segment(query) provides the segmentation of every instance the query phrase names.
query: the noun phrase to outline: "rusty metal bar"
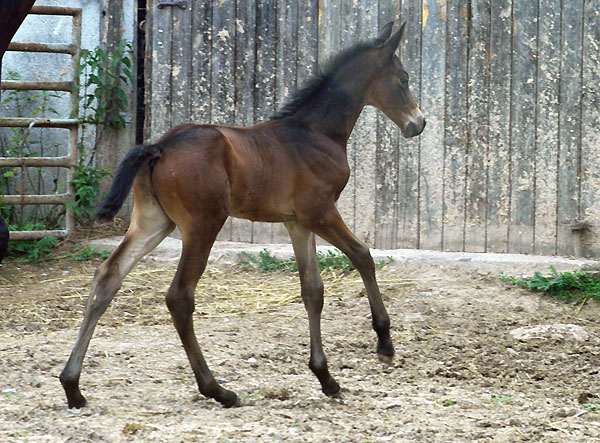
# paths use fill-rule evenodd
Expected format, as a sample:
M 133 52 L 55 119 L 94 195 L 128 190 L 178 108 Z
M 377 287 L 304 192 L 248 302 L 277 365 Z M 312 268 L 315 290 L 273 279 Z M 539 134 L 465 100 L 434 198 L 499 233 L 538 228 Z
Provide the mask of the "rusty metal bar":
M 54 237 L 60 238 L 64 238 L 68 236 L 69 232 L 66 230 L 46 230 L 42 231 L 10 231 L 10 241 L 19 240 L 33 240 L 38 239 L 49 236 Z
M 6 195 L 0 198 L 3 205 L 58 205 L 63 204 L 72 200 L 71 196 L 68 194 L 46 194 L 44 195 Z
M 71 54 L 71 55 L 75 54 L 76 50 L 72 44 L 58 43 L 44 43 L 22 42 L 13 42 L 8 45 L 7 51 L 37 52 L 56 53 Z
M 34 167 L 70 167 L 72 160 L 70 156 L 60 156 L 58 157 L 0 157 L 0 167 L 13 167 L 17 166 Z
M 33 195 L 5 195 L 0 198 L 0 202 L 5 205 L 20 205 L 43 204 L 63 204 L 72 200 L 72 195 L 65 193 L 61 194 Z
M 39 90 L 58 91 L 73 92 L 73 81 L 58 82 L 30 81 L 25 81 L 3 80 L 1 86 L 2 90 Z
M 53 15 L 76 16 L 81 15 L 82 11 L 80 8 L 69 7 L 57 6 L 33 6 L 31 10 L 30 9 L 30 14 L 43 15 Z
M 82 18 L 81 9 L 79 9 L 79 13 L 73 17 L 72 45 L 75 50 L 72 56 L 73 86 L 73 91 L 71 94 L 71 115 L 79 116 L 79 100 L 78 93 L 80 85 L 80 79 L 78 75 L 81 51 L 82 27 Z M 70 129 L 69 140 L 69 155 L 71 159 L 71 164 L 67 173 L 67 192 L 71 201 L 75 201 L 75 188 L 72 184 L 75 175 L 78 158 L 78 144 L 79 126 L 75 126 Z M 67 206 L 65 217 L 65 226 L 68 233 L 73 232 L 76 228 L 76 221 L 74 211 L 72 207 Z
M 77 127 L 79 123 L 77 119 L 56 119 L 34 118 L 6 117 L 8 118 L 0 118 L 0 127 L 29 127 L 32 122 L 34 123 L 33 127 L 65 128 Z

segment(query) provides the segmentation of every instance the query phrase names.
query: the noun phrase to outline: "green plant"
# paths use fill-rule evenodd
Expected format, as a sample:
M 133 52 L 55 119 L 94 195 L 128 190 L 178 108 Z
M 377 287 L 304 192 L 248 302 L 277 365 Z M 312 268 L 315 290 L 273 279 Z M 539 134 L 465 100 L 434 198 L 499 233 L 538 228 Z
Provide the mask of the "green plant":
M 36 263 L 47 260 L 53 257 L 53 250 L 58 241 L 55 237 L 48 236 L 37 240 L 13 240 L 9 242 L 8 247 L 7 255 L 16 257 L 21 260 L 31 263 Z M 23 231 L 44 230 L 49 228 L 40 221 L 26 221 L 26 222 L 14 224 L 8 224 L 9 231 Z
M 262 249 L 257 257 L 244 251 L 241 254 L 240 262 L 245 265 L 256 269 L 260 272 L 269 272 L 278 271 L 297 272 L 297 266 L 295 258 L 284 260 L 279 259 L 271 255 L 267 249 Z
M 298 269 L 295 257 L 285 260 L 279 259 L 271 255 L 267 248 L 259 252 L 258 257 L 244 251 L 241 254 L 240 262 L 261 272 L 285 271 L 288 272 L 297 272 Z M 325 252 L 317 251 L 317 259 L 320 272 L 335 272 L 346 273 L 355 269 L 350 260 L 341 251 L 337 250 L 329 250 Z M 392 262 L 392 257 L 388 257 L 388 259 L 376 262 L 376 267 L 381 267 Z
M 108 170 L 99 168 L 94 166 L 79 165 L 75 167 L 74 176 L 70 183 L 74 186 L 75 192 L 75 201 L 66 204 L 72 208 L 77 216 L 81 219 L 90 220 L 95 208 L 96 201 L 100 192 L 100 182 L 106 175 L 111 175 Z
M 532 291 L 540 292 L 563 299 L 568 302 L 575 301 L 580 301 L 584 302 L 591 298 L 600 302 L 600 283 L 594 275 L 587 271 L 567 271 L 560 273 L 552 266 L 550 266 L 550 275 L 544 275 L 537 270 L 531 278 L 519 278 L 501 273 L 501 277 L 504 282 L 508 282 L 515 285 L 520 286 Z
M 126 110 L 128 103 L 127 95 L 124 89 L 135 81 L 131 71 L 132 61 L 132 43 L 123 39 L 109 54 L 100 47 L 82 51 L 79 67 L 79 75 L 84 77 L 82 89 L 80 96 L 81 113 L 79 117 L 81 124 L 80 140 L 78 144 L 79 155 L 73 178 L 70 182 L 75 191 L 75 201 L 68 204 L 74 211 L 80 223 L 88 223 L 91 219 L 100 190 L 100 185 L 103 178 L 110 175 L 110 171 L 99 167 L 94 163 L 98 146 L 86 147 L 84 142 L 85 138 L 86 124 L 96 124 L 98 134 L 102 132 L 104 125 L 115 130 L 123 129 L 126 124 L 122 114 Z
M 100 47 L 90 50 L 82 50 L 78 74 L 84 76 L 83 87 L 83 92 L 80 96 L 80 100 L 83 104 L 83 114 L 82 121 L 99 125 L 106 125 L 113 129 L 121 129 L 125 127 L 126 123 L 121 113 L 125 111 L 128 105 L 128 100 L 125 89 L 129 83 L 134 83 L 134 77 L 131 71 L 133 53 L 131 41 L 122 40 L 114 49 L 114 51 L 108 54 Z
M 333 251 L 329 250 L 325 252 L 317 251 L 317 258 L 319 266 L 319 270 L 322 272 L 326 271 L 333 272 L 339 272 L 344 273 L 349 272 L 355 269 L 348 257 L 338 250 Z
M 79 248 L 76 253 L 67 253 L 67 256 L 73 260 L 80 261 L 86 261 L 97 257 L 104 260 L 110 256 L 110 252 L 105 250 L 100 250 L 95 248 L 88 245 L 82 248 L 79 244 L 75 246 Z
M 54 237 L 47 236 L 37 240 L 28 240 L 10 241 L 7 254 L 19 256 L 26 261 L 30 263 L 38 263 L 42 261 L 50 259 L 53 255 L 52 251 L 57 243 L 57 239 Z

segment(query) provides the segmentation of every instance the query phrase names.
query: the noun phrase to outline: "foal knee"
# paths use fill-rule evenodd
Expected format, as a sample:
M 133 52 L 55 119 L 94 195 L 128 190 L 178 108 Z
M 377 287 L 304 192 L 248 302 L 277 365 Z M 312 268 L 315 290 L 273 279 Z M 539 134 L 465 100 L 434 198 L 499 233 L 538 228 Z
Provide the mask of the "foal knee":
M 168 291 L 165 300 L 170 313 L 174 315 L 175 314 L 187 316 L 192 315 L 195 309 L 194 296 L 193 291 L 177 288 L 172 286 Z
M 362 273 L 365 272 L 374 272 L 375 270 L 374 262 L 369 249 L 366 245 L 361 244 L 354 248 L 349 255 L 349 259 L 357 270 Z

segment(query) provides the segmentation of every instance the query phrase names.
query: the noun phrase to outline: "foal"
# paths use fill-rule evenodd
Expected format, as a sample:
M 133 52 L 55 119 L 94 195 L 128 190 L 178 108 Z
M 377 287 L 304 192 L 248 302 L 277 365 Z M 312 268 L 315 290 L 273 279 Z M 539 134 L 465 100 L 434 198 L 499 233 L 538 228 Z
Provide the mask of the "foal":
M 203 357 L 193 329 L 194 293 L 197 283 L 205 268 L 212 245 L 228 216 L 264 222 L 282 222 L 290 233 L 301 279 L 301 295 L 308 313 L 310 336 L 310 368 L 317 377 L 325 394 L 334 395 L 341 389 L 329 372 L 321 341 L 320 317 L 323 305 L 323 288 L 316 257 L 315 234 L 343 251 L 360 273 L 368 294 L 374 329 L 378 337 L 377 352 L 383 360 L 392 359 L 394 351 L 390 335 L 390 322 L 376 281 L 374 264 L 368 248 L 351 233 L 334 205 L 349 179 L 350 171 L 346 155 L 346 143 L 364 105 L 376 106 L 398 125 L 405 137 L 417 136 L 423 131 L 425 120 L 408 89 L 408 76 L 396 52 L 404 33 L 405 25 L 392 34 L 393 21 L 385 26 L 376 39 L 355 46 L 335 57 L 322 74 L 314 78 L 301 90 L 269 121 L 245 128 L 188 124 L 173 127 L 154 144 L 134 147 L 120 165 L 110 191 L 97 209 L 97 217 L 102 220 L 113 219 L 134 183 L 134 206 L 129 229 L 122 243 L 96 271 L 79 336 L 60 378 L 66 393 L 69 408 L 85 406 L 86 401 L 79 390 L 79 380 L 84 356 L 97 323 L 120 287 L 123 279 L 140 258 L 152 250 L 177 226 L 182 234 L 183 250 L 176 274 L 166 296 L 166 303 L 196 378 L 201 393 L 229 407 L 239 404 L 236 394 L 223 388 L 216 382 Z

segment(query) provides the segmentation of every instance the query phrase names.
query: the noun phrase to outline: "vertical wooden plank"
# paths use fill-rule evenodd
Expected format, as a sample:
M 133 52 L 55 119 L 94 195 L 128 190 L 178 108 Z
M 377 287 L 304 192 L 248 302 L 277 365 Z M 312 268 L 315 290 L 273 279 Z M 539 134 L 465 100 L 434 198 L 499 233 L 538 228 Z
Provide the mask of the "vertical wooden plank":
M 277 38 L 276 77 L 275 87 L 276 93 L 275 108 L 279 109 L 297 89 L 296 81 L 297 59 L 296 55 L 298 48 L 297 36 L 298 10 L 295 6 L 293 0 L 277 0 L 277 30 L 278 34 Z
M 560 21 L 561 0 L 540 0 L 539 6 L 538 29 L 538 59 L 537 82 L 536 115 L 536 137 L 535 180 L 536 184 L 535 201 L 535 234 L 534 253 L 547 255 L 556 254 L 557 202 L 557 179 L 559 108 L 558 99 L 559 95 L 560 55 Z
M 397 230 L 398 224 L 397 220 L 398 202 L 398 173 L 399 139 L 400 135 L 399 128 L 381 112 L 377 112 L 377 133 L 375 171 L 375 238 L 374 247 L 382 249 L 389 249 L 397 247 Z M 381 30 L 384 25 L 397 18 L 399 3 L 380 0 L 378 7 L 378 30 Z
M 275 61 L 277 45 L 277 0 L 256 0 L 256 38 L 255 93 L 255 105 L 254 114 L 257 121 L 267 120 L 275 111 L 276 65 Z M 253 223 L 253 242 L 258 243 L 270 243 L 272 239 L 272 224 L 260 223 Z
M 212 61 L 212 0 L 195 0 L 192 12 L 192 51 L 191 92 L 193 99 L 191 110 L 191 120 L 197 123 L 210 123 L 211 119 L 211 83 Z
M 536 38 L 537 32 L 537 2 L 515 2 L 513 13 L 513 58 L 512 62 L 513 78 L 511 101 L 511 141 L 512 153 L 510 226 L 509 233 L 509 252 L 516 253 L 533 253 L 533 235 L 535 223 L 535 109 L 537 58 Z
M 449 0 L 447 8 L 446 65 L 445 98 L 444 140 L 445 145 L 443 178 L 444 182 L 443 207 L 443 251 L 463 251 L 465 246 L 464 242 L 465 188 L 467 137 L 467 112 L 468 24 L 468 13 L 467 4 L 461 0 Z
M 571 230 L 566 224 L 580 220 L 581 216 L 580 208 L 581 140 L 581 125 L 582 35 L 582 22 L 583 0 L 563 1 L 562 6 L 560 84 L 559 100 L 560 104 L 559 129 L 558 206 L 557 253 L 561 255 L 574 255 L 574 245 Z
M 319 25 L 319 21 L 318 17 L 319 11 L 319 0 L 310 0 L 302 2 L 295 2 L 298 8 L 297 51 L 297 79 L 296 81 L 297 87 L 301 87 L 304 82 L 313 74 L 315 73 L 318 65 Z
M 254 0 L 236 2 L 234 57 L 234 73 L 235 93 L 234 124 L 238 126 L 248 126 L 254 124 L 254 66 L 256 62 L 255 45 L 255 24 L 256 6 Z M 238 242 L 252 242 L 253 238 L 252 221 L 232 218 L 232 227 L 231 240 Z
M 329 59 L 342 49 L 342 47 L 347 47 L 347 41 L 351 36 L 346 28 L 343 36 L 346 43 L 342 44 L 342 32 L 349 24 L 352 19 L 345 16 L 342 10 L 342 3 L 334 0 L 319 0 L 318 27 L 319 36 L 318 45 L 318 63 L 320 71 L 325 66 Z M 351 176 L 337 203 L 337 207 L 341 215 L 345 222 L 352 231 L 354 227 L 353 219 L 354 215 L 354 174 L 352 153 L 347 151 L 348 159 L 351 170 Z
M 490 0 L 479 0 L 471 3 L 471 11 L 469 37 L 468 83 L 468 120 L 467 129 L 468 145 L 465 176 L 465 231 L 464 250 L 472 252 L 484 252 L 486 247 L 487 177 L 488 179 L 487 161 L 489 142 L 489 86 Z
M 190 32 L 194 10 L 194 2 L 191 2 L 185 10 L 178 8 L 172 8 L 172 33 L 171 42 L 172 52 L 171 71 L 172 69 L 171 89 L 170 93 L 172 106 L 172 126 L 183 123 L 189 122 L 191 118 L 191 104 L 192 100 L 191 91 L 192 32 Z
M 600 88 L 598 84 L 598 76 L 600 72 L 600 0 L 589 0 L 585 2 L 583 18 L 584 31 L 582 66 L 583 66 L 582 99 L 582 218 L 591 225 L 591 232 L 588 233 L 584 250 L 588 257 L 598 257 L 600 253 L 599 233 L 600 229 L 600 169 L 597 162 L 600 157 Z
M 235 94 L 233 86 L 234 82 L 234 54 L 235 32 L 235 2 L 221 2 L 213 4 L 212 15 L 212 35 L 211 39 L 213 47 L 211 62 L 211 122 L 220 125 L 231 125 L 234 121 L 234 98 Z M 230 217 L 219 234 L 218 240 L 231 241 L 233 225 Z
M 376 110 L 371 107 L 367 107 L 362 111 L 349 141 L 350 153 L 354 161 L 354 167 L 353 171 L 354 181 L 354 233 L 368 245 L 373 247 L 375 238 L 375 195 L 377 127 L 377 117 Z M 370 39 L 378 35 L 378 0 L 358 0 L 355 7 L 357 11 L 356 23 L 349 27 L 356 29 L 355 34 L 349 38 L 349 43 L 344 46 L 351 46 L 360 41 Z
M 422 69 L 421 107 L 426 116 L 427 122 L 426 130 L 421 134 L 421 149 L 420 212 L 421 216 L 420 231 L 420 248 L 440 250 L 442 246 L 442 186 L 443 164 L 444 102 L 445 70 L 446 9 L 446 3 L 439 2 L 432 0 L 423 0 L 422 43 L 421 57 Z
M 508 224 L 510 209 L 510 181 L 511 171 L 510 122 L 511 63 L 512 15 L 512 0 L 494 0 L 491 4 L 490 77 L 490 97 L 489 112 L 490 130 L 489 134 L 487 224 L 486 228 L 487 236 L 486 251 L 491 252 L 508 252 Z
M 277 0 L 277 34 L 276 59 L 275 92 L 275 108 L 279 109 L 297 89 L 296 78 L 297 65 L 298 39 L 297 28 L 299 19 L 298 14 L 297 2 L 290 0 Z M 272 227 L 272 243 L 286 243 L 290 241 L 288 233 L 283 224 L 279 223 L 275 223 Z
M 399 142 L 398 185 L 398 213 L 397 220 L 398 226 L 397 231 L 398 235 L 397 246 L 403 248 L 419 248 L 420 241 L 419 234 L 420 215 L 419 210 L 420 191 L 419 186 L 420 162 L 420 137 L 409 139 L 401 138 Z M 421 96 L 421 43 L 422 15 L 421 0 L 403 0 L 401 7 L 401 20 L 407 22 L 404 41 L 402 45 L 402 62 L 409 75 L 411 90 L 422 111 L 427 119 L 429 119 L 429 110 L 423 108 Z
M 171 125 L 171 64 L 172 60 L 171 45 L 172 15 L 171 8 L 157 9 L 155 1 L 149 1 L 149 12 L 152 17 L 152 59 L 153 63 L 151 85 L 152 83 L 152 90 L 150 98 L 150 107 L 152 108 L 150 126 L 150 139 L 155 140 L 163 134 Z

